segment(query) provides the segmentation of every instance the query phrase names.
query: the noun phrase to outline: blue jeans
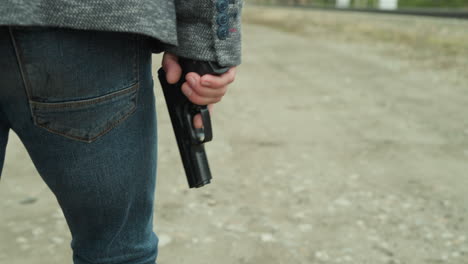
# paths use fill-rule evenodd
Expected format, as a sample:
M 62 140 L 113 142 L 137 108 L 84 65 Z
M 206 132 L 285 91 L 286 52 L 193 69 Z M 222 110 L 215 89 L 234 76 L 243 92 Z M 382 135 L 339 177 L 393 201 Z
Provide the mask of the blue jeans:
M 115 32 L 80 30 L 50 27 L 1 26 L 0 31 L 0 173 L 3 166 L 5 150 L 10 128 L 16 133 L 26 148 L 38 172 L 55 195 L 65 216 L 72 235 L 73 260 L 75 264 L 154 264 L 158 253 L 158 239 L 152 228 L 157 152 L 157 130 L 149 38 L 138 34 Z

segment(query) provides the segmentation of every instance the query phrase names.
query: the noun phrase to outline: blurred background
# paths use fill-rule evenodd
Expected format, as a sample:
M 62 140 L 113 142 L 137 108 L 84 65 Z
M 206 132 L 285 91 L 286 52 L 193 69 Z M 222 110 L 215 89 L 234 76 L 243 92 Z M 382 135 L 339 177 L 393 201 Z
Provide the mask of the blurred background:
M 464 0 L 250 0 L 249 3 L 282 5 L 294 5 L 324 7 L 357 8 L 371 8 L 391 10 L 401 9 L 416 8 L 425 9 L 430 8 L 449 9 L 453 8 L 468 9 L 468 1 Z
M 254 0 L 245 2 L 243 17 L 243 63 L 238 69 L 238 77 L 221 103 L 216 105 L 213 113 L 214 141 L 206 145 L 214 178 L 211 185 L 194 190 L 188 188 L 160 86 L 155 82 L 159 128 L 159 154 L 154 227 L 160 239 L 158 264 L 199 264 L 213 263 L 234 264 L 348 263 L 359 264 L 465 264 L 468 260 L 468 20 L 453 18 L 454 14 L 464 14 L 468 7 L 468 0 L 284 0 Z M 71 263 L 70 236 L 66 223 L 55 199 L 41 180 L 17 136 L 11 132 L 0 190 L 0 264 Z M 397 12 L 411 9 L 431 13 L 444 11 L 445 18 L 416 15 L 401 15 Z M 349 9 L 385 10 L 385 12 L 337 12 L 334 8 Z M 155 80 L 161 57 L 154 54 L 153 73 Z

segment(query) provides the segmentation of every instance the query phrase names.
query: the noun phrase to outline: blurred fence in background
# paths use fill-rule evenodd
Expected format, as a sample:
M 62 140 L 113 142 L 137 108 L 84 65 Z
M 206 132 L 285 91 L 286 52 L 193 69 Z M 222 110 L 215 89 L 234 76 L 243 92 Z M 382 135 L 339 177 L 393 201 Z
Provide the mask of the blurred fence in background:
M 408 15 L 417 15 L 442 17 L 468 19 L 468 0 L 249 0 L 249 3 L 262 5 L 283 6 L 292 6 L 297 7 L 330 9 L 346 11 L 353 11 L 374 12 Z
M 250 0 L 251 3 L 264 4 L 290 5 L 311 6 L 324 7 L 359 8 L 382 9 L 402 9 L 427 8 L 450 9 L 458 9 L 468 10 L 468 0 Z

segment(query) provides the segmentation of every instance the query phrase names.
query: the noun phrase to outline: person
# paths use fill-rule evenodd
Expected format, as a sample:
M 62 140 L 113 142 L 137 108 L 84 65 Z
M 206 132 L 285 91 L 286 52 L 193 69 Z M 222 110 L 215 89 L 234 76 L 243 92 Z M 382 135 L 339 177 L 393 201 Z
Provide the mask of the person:
M 219 76 L 188 73 L 182 90 L 192 103 L 211 106 L 220 101 L 235 78 L 236 68 L 241 62 L 241 20 L 242 0 L 201 0 L 195 1 L 173 0 L 50 0 L 16 1 L 8 0 L 0 5 L 0 173 L 2 168 L 10 129 L 16 133 L 26 148 L 39 174 L 54 194 L 63 212 L 72 235 L 73 263 L 144 264 L 155 263 L 158 255 L 158 237 L 153 230 L 153 210 L 156 182 L 157 124 L 151 67 L 152 53 L 164 52 L 162 63 L 170 83 L 176 83 L 181 77 L 182 71 L 177 61 L 180 57 L 213 62 L 230 70 Z M 201 128 L 201 120 L 198 115 L 194 125 Z

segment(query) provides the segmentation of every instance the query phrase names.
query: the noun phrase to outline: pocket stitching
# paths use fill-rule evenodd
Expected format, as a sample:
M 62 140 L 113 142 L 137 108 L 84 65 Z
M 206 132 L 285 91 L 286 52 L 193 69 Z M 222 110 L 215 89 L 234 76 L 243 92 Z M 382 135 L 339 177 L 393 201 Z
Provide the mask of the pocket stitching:
M 35 117 L 34 120 L 34 124 L 52 133 L 60 135 L 70 139 L 77 140 L 88 143 L 90 143 L 94 141 L 101 136 L 105 134 L 117 126 L 122 122 L 125 120 L 132 114 L 136 111 L 137 105 L 138 96 L 136 97 L 134 107 L 126 114 L 116 121 L 110 126 L 95 136 L 90 138 L 86 138 L 78 136 L 72 136 L 61 132 L 50 128 L 38 123 L 37 122 Z
M 37 115 L 33 115 L 33 123 L 37 126 L 42 128 L 52 133 L 60 135 L 70 139 L 77 140 L 88 143 L 90 143 L 94 141 L 101 136 L 105 134 L 117 126 L 126 119 L 128 118 L 136 111 L 138 103 L 138 100 L 139 82 L 132 87 L 130 87 L 134 90 L 133 93 L 132 97 L 135 97 L 135 102 L 133 107 L 124 115 L 119 119 L 115 120 L 112 124 L 93 137 L 89 138 L 72 135 L 67 134 L 57 130 L 55 130 L 49 127 L 37 122 Z
M 96 104 L 113 98 L 118 96 L 133 92 L 139 88 L 139 82 L 137 82 L 128 87 L 121 89 L 120 90 L 96 97 L 93 98 L 80 100 L 63 102 L 55 102 L 51 103 L 39 102 L 33 100 L 29 100 L 30 104 L 35 108 L 47 109 L 60 108 L 73 108 L 81 106 Z
M 9 27 L 9 31 L 12 43 L 15 50 L 17 62 L 20 69 L 26 94 L 28 98 L 29 107 L 33 124 L 52 133 L 57 134 L 70 139 L 90 143 L 117 126 L 125 120 L 136 111 L 138 104 L 138 96 L 140 77 L 140 71 L 139 66 L 140 62 L 139 53 L 139 49 L 140 39 L 138 34 L 134 34 L 134 43 L 136 51 L 134 54 L 133 61 L 134 65 L 133 70 L 136 75 L 136 82 L 130 86 L 111 93 L 94 98 L 88 99 L 84 99 L 86 102 L 75 101 L 55 103 L 48 103 L 33 101 L 30 94 L 30 81 L 24 69 L 23 60 L 24 62 L 22 51 L 16 42 L 16 39 L 13 32 L 13 27 Z M 110 100 L 115 97 L 120 95 L 124 95 L 131 92 L 135 92 L 135 102 L 133 108 L 119 119 L 115 121 L 107 128 L 91 138 L 86 138 L 78 136 L 72 136 L 45 126 L 37 122 L 37 116 L 33 110 L 33 106 L 35 106 L 35 111 L 37 108 L 48 109 L 54 108 L 71 109 L 80 106 L 102 102 L 106 100 Z

